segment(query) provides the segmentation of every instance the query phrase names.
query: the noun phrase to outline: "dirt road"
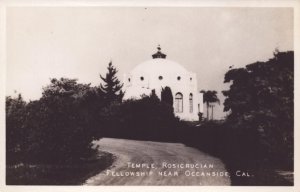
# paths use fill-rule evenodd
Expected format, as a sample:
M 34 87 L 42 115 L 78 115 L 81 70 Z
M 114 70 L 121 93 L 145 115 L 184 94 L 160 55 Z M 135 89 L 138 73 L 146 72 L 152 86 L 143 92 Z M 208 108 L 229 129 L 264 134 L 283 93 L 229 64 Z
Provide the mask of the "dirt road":
M 213 157 L 194 148 L 188 147 L 179 143 L 166 143 L 146 141 L 141 141 L 105 138 L 94 143 L 100 146 L 99 150 L 110 152 L 116 156 L 116 160 L 110 168 L 88 179 L 85 183 L 85 185 L 230 185 L 230 176 L 221 160 L 217 158 Z

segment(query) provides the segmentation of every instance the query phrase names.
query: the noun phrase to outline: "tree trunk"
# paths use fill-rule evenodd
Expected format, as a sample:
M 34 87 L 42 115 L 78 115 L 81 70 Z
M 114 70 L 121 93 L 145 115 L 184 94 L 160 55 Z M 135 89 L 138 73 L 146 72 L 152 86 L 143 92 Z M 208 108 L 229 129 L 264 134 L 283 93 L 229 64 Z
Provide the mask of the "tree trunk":
M 207 122 L 209 119 L 209 102 L 206 102 L 207 112 Z
M 214 106 L 212 104 L 211 108 L 212 108 L 211 120 L 213 120 L 213 110 Z

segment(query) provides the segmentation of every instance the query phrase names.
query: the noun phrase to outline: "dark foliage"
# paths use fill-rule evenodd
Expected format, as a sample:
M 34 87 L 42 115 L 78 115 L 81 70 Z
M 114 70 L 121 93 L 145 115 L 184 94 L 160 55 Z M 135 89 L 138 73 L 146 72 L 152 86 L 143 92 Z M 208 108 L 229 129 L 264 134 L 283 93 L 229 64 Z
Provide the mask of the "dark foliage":
M 7 97 L 6 98 L 6 128 L 7 126 L 6 133 L 6 161 L 12 164 L 18 162 L 18 158 L 19 160 L 23 155 L 24 157 L 24 144 L 26 141 L 24 137 L 25 130 L 24 123 L 26 120 L 26 103 L 23 99 L 21 95 L 19 94 L 17 98 Z
M 92 140 L 99 138 L 98 129 L 101 129 L 97 121 L 97 112 L 100 107 L 104 105 L 102 97 L 98 89 L 92 88 L 86 84 L 78 84 L 75 79 L 70 79 L 63 78 L 59 79 L 51 79 L 51 84 L 44 88 L 43 95 L 40 100 L 30 102 L 26 105 L 22 98 L 13 99 L 8 97 L 6 101 L 7 105 L 7 143 L 7 155 L 8 159 L 7 164 L 22 163 L 47 163 L 62 164 L 76 162 L 80 161 L 93 155 L 95 151 L 91 145 Z M 18 158 L 13 160 L 10 157 Z
M 107 72 L 105 77 L 102 77 L 100 74 L 100 78 L 104 81 L 104 84 L 100 84 L 100 88 L 104 94 L 104 97 L 108 103 L 115 101 L 119 101 L 119 103 L 122 99 L 124 94 L 122 90 L 121 90 L 123 86 L 120 82 L 116 76 L 117 72 L 118 72 L 116 68 L 112 65 L 112 62 L 110 62 L 107 68 L 108 72 Z
M 79 163 L 65 165 L 43 164 L 22 164 L 11 166 L 7 166 L 6 169 L 7 176 L 6 177 L 6 184 L 9 185 L 81 185 L 89 178 L 97 174 L 112 165 L 114 158 L 111 154 L 107 153 L 103 153 L 95 159 L 90 159 L 82 161 Z
M 128 138 L 132 139 L 169 141 L 175 139 L 174 128 L 178 126 L 179 120 L 174 116 L 173 109 L 170 105 L 160 101 L 156 95 L 153 90 L 151 96 L 145 96 L 139 100 L 129 100 L 125 101 L 121 104 L 117 103 L 113 103 L 104 109 L 102 115 L 104 121 L 103 124 L 107 128 L 106 132 L 107 136 L 114 137 Z
M 230 111 L 227 120 L 228 127 L 236 132 L 246 133 L 248 134 L 241 138 L 247 139 L 251 138 L 249 142 L 250 152 L 260 153 L 262 158 L 267 159 L 274 164 L 281 166 L 293 167 L 293 163 L 294 119 L 294 95 L 293 97 L 294 81 L 293 73 L 294 69 L 294 52 L 275 52 L 274 57 L 266 62 L 258 62 L 248 65 L 244 68 L 232 69 L 226 73 L 224 82 L 227 83 L 231 82 L 230 90 L 222 92 L 227 97 L 224 103 L 224 111 Z M 261 159 L 257 158 L 258 162 Z
M 232 185 L 247 186 L 289 186 L 293 185 L 293 182 L 287 180 L 275 172 L 274 169 L 291 170 L 285 167 L 280 167 L 274 168 L 271 162 L 265 162 L 263 158 L 265 154 L 261 149 L 260 143 L 256 139 L 255 133 L 250 130 L 232 129 L 229 124 L 222 121 L 209 121 L 198 127 L 191 125 L 186 125 L 184 129 L 180 128 L 176 131 L 184 136 L 178 141 L 193 147 L 195 147 L 204 152 L 222 159 L 226 167 L 230 174 L 231 183 Z M 240 177 L 235 174 L 239 170 L 247 172 L 254 176 L 248 177 Z
M 173 95 L 170 87 L 166 86 L 165 88 L 162 88 L 161 95 L 161 101 L 166 103 L 167 104 L 168 104 L 173 107 Z

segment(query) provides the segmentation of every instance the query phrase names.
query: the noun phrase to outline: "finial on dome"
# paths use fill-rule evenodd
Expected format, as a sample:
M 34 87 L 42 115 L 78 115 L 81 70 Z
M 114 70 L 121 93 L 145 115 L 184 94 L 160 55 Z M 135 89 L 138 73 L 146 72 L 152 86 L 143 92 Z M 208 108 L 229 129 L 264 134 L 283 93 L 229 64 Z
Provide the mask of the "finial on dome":
M 166 58 L 166 55 L 162 53 L 161 54 L 161 49 L 160 45 L 158 45 L 157 50 L 158 50 L 157 53 L 156 53 L 152 55 L 153 59 L 161 58 L 164 59 Z

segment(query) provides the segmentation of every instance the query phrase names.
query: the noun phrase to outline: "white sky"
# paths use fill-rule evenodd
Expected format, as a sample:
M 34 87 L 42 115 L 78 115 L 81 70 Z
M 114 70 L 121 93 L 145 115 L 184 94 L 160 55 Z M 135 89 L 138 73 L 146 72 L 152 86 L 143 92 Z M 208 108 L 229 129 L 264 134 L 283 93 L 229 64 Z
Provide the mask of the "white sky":
M 41 95 L 43 86 L 49 85 L 49 79 L 54 77 L 58 78 L 62 77 L 77 78 L 80 82 L 95 85 L 100 83 L 99 74 L 105 74 L 107 65 L 111 59 L 114 65 L 119 69 L 119 78 L 123 81 L 123 74 L 128 72 L 138 64 L 149 59 L 156 50 L 157 45 L 160 44 L 168 59 L 178 62 L 190 71 L 196 72 L 198 80 L 198 89 L 217 90 L 222 104 L 223 98 L 221 91 L 228 88 L 223 82 L 224 75 L 231 65 L 235 67 L 241 67 L 259 60 L 264 61 L 271 58 L 276 46 L 280 51 L 293 50 L 293 8 L 121 8 L 87 7 L 66 8 L 52 7 L 8 7 L 7 12 L 7 66 L 6 95 L 15 95 L 14 90 L 23 95 L 26 100 L 38 99 Z M 223 117 L 223 105 L 215 107 L 216 118 Z

